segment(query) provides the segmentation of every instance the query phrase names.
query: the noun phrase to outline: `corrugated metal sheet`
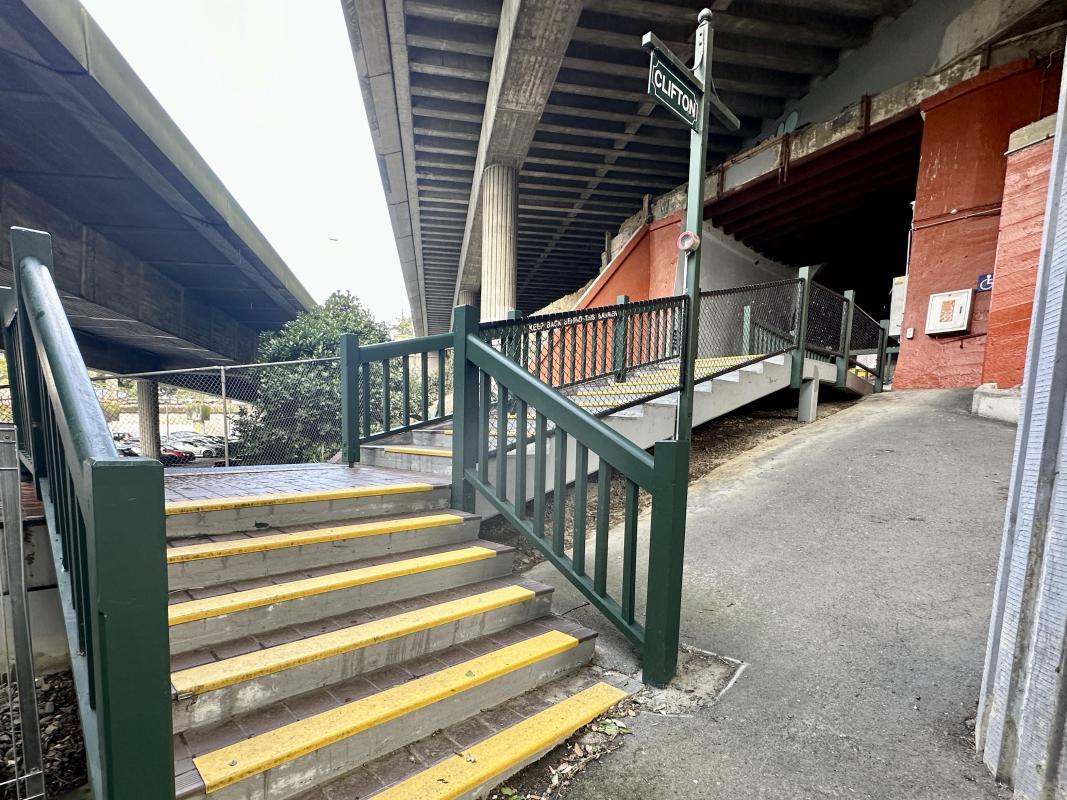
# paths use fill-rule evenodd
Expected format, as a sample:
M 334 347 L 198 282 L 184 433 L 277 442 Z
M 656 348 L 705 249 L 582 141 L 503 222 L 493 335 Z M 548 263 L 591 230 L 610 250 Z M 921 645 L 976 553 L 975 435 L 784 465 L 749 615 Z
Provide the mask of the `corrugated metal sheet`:
M 1015 797 L 1033 799 L 1063 796 L 1067 789 L 1063 771 L 1064 725 L 1067 714 L 1067 695 L 1063 682 L 1067 653 L 1067 486 L 1056 478 L 1067 466 L 1067 449 L 1064 445 L 1064 414 L 1067 397 L 1067 220 L 1064 129 L 1067 86 L 1061 86 L 1058 123 L 1034 311 L 1024 382 L 1021 414 L 990 631 L 977 728 L 978 749 L 995 776 L 1014 785 Z

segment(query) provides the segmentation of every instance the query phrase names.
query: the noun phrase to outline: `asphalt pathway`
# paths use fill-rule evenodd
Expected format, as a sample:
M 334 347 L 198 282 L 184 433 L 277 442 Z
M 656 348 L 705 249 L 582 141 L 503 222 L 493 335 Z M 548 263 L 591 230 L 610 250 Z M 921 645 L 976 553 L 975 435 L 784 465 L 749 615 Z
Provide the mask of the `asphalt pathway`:
M 745 661 L 743 674 L 716 704 L 683 717 L 640 716 L 626 748 L 586 770 L 566 796 L 571 800 L 619 800 L 663 798 L 867 798 L 911 800 L 964 800 L 1008 797 L 975 756 L 969 722 L 976 709 L 1014 437 L 1013 427 L 970 416 L 968 391 L 885 393 L 760 447 L 694 484 L 690 492 L 682 637 L 687 644 Z M 603 621 L 587 607 L 569 615 L 604 631 Z M 560 591 L 556 608 L 566 612 L 582 601 L 570 591 Z M 540 565 L 530 575 L 561 585 L 549 565 Z M 613 636 L 604 630 L 606 659 L 610 662 Z

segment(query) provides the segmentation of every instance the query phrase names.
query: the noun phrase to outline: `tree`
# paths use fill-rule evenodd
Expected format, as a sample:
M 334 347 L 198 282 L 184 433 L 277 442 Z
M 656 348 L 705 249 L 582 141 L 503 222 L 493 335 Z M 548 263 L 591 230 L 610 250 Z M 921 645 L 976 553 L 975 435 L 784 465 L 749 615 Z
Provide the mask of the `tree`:
M 242 407 L 232 427 L 239 441 L 233 449 L 244 464 L 299 463 L 329 460 L 339 452 L 341 444 L 341 402 L 339 352 L 341 334 L 356 333 L 362 346 L 390 340 L 390 327 L 377 319 L 349 292 L 334 292 L 322 306 L 302 313 L 276 332 L 262 333 L 257 352 L 257 365 L 227 371 L 228 394 L 237 399 L 249 398 L 250 404 Z M 400 359 L 394 359 L 389 370 L 393 427 L 400 424 L 403 411 L 400 407 L 402 384 Z M 371 369 L 371 395 L 372 427 L 380 430 L 383 393 L 382 369 L 378 365 Z M 415 411 L 421 401 L 421 380 L 417 370 L 411 371 L 411 405 Z M 304 363 L 269 366 L 274 362 L 299 361 Z M 332 360 L 307 362 L 308 358 Z

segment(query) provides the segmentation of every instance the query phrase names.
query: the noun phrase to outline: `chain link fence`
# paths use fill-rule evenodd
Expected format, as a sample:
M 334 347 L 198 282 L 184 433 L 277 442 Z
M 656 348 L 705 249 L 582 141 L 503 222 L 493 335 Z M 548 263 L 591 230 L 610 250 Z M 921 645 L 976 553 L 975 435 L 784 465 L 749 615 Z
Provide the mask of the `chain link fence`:
M 806 355 L 820 360 L 829 361 L 835 357 L 843 355 L 843 333 L 847 312 L 848 302 L 845 297 L 816 283 L 811 283 L 810 290 L 807 324 Z
M 687 301 L 685 297 L 668 298 L 481 324 L 479 334 L 490 346 L 520 364 L 545 383 L 564 392 L 583 408 L 599 415 L 619 410 L 679 389 L 681 376 L 679 356 L 682 342 Z
M 768 357 L 791 351 L 797 347 L 799 324 L 799 301 L 803 282 L 797 278 L 755 285 L 703 292 L 701 298 L 698 349 L 695 370 L 697 382 L 705 381 Z
M 131 456 L 144 454 L 157 456 L 166 467 L 204 467 L 321 462 L 333 460 L 340 449 L 341 430 L 339 358 L 294 361 L 116 375 L 90 375 L 101 408 L 120 454 Z M 0 422 L 12 421 L 11 387 L 0 385 Z M 158 430 L 159 454 L 154 453 L 150 437 Z M 157 417 L 158 427 L 151 425 L 151 418 Z
M 856 305 L 854 309 L 852 327 L 850 337 L 850 366 L 859 377 L 871 381 L 880 374 L 883 367 L 879 362 L 879 355 L 882 339 L 883 330 L 880 323 Z

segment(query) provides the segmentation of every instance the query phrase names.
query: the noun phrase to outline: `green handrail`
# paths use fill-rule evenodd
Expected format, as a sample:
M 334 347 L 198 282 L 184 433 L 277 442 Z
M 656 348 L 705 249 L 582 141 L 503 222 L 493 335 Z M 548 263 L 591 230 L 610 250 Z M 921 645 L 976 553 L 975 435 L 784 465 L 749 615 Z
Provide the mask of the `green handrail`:
M 642 652 L 644 681 L 657 686 L 666 686 L 676 671 L 679 634 L 689 448 L 687 442 L 665 441 L 656 444 L 652 456 L 479 338 L 477 311 L 467 306 L 455 308 L 454 375 L 453 505 L 473 512 L 477 492 L 520 532 Z M 568 440 L 574 440 L 576 471 L 574 548 L 569 556 L 564 550 L 564 502 L 556 499 L 552 528 L 547 527 L 542 503 L 548 460 L 546 450 L 550 435 L 554 452 L 554 487 L 558 494 L 566 484 Z M 613 594 L 607 582 L 610 481 L 614 471 L 623 477 L 625 489 L 620 588 Z M 643 625 L 638 618 L 638 490 L 648 491 L 652 498 Z M 585 529 L 586 507 L 585 474 L 591 453 L 598 459 L 598 502 L 592 576 L 587 571 Z M 531 519 L 526 513 L 527 413 L 535 410 L 533 471 L 535 508 Z M 517 404 L 514 481 L 508 481 L 508 401 Z M 497 433 L 496 470 L 489 470 L 491 421 L 495 412 Z M 498 402 L 491 402 L 495 385 Z M 549 435 L 547 422 L 555 427 Z
M 13 400 L 16 396 L 24 463 L 31 473 L 44 508 L 52 546 L 84 733 L 89 774 L 95 796 L 101 800 L 133 800 L 174 797 L 174 780 L 171 725 L 165 526 L 162 465 L 151 458 L 119 458 L 53 280 L 51 238 L 45 233 L 14 227 L 10 233 L 15 290 L 5 298 L 4 345 Z
M 417 429 L 447 419 L 445 396 L 445 376 L 448 350 L 452 347 L 452 333 L 360 346 L 357 334 L 343 334 L 341 340 L 342 458 L 350 465 L 359 461 L 361 444 Z M 372 421 L 371 374 L 376 365 L 382 376 L 382 411 L 381 424 L 375 431 Z M 411 372 L 409 360 L 410 356 L 419 356 L 419 372 L 421 380 L 417 410 L 418 421 L 412 422 Z M 392 362 L 399 358 L 401 400 L 398 408 L 394 407 L 392 387 Z M 429 362 L 431 355 L 436 358 L 437 376 L 436 405 L 431 411 L 429 379 Z M 394 416 L 399 424 L 393 424 Z

